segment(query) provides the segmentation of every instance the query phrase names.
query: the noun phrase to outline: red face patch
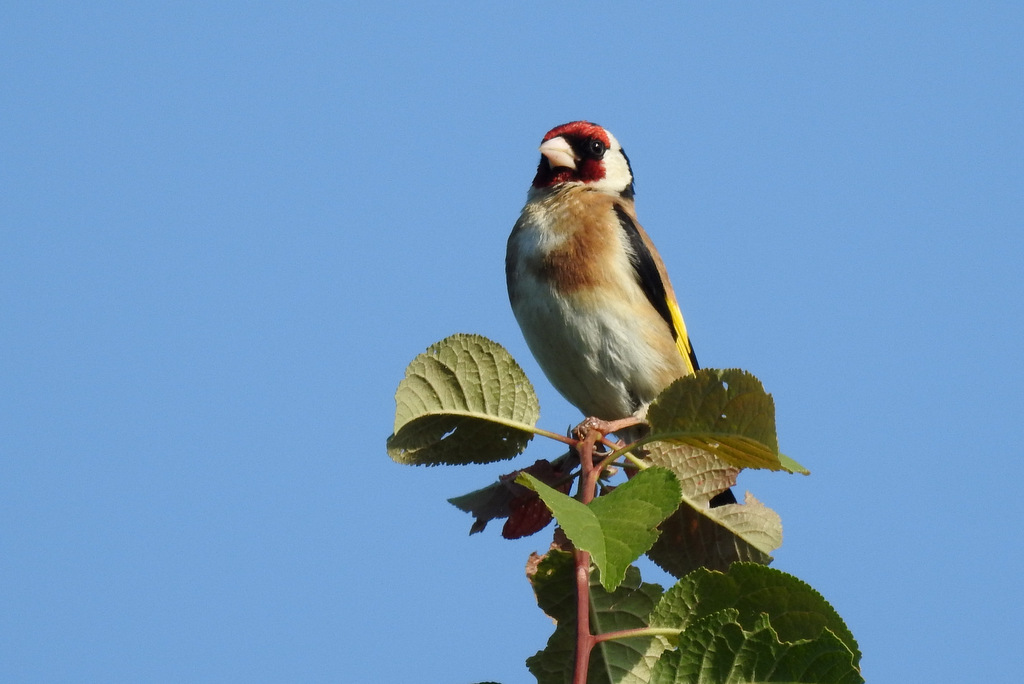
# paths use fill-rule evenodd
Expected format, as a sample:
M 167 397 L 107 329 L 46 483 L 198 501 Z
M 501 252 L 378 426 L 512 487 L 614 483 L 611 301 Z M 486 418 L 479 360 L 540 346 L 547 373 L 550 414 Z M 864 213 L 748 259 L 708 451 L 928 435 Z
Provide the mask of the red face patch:
M 568 139 L 573 137 L 585 139 L 594 138 L 599 140 L 604 143 L 606 147 L 610 145 L 610 141 L 604 128 L 596 124 L 585 121 L 576 121 L 563 124 L 550 130 L 544 137 L 542 142 L 546 141 L 558 136 L 564 136 Z
M 574 121 L 553 128 L 542 138 L 544 142 L 560 136 L 564 137 L 579 157 L 576 169 L 558 168 L 552 170 L 546 159 L 542 158 L 535 178 L 533 182 L 534 187 L 549 187 L 573 181 L 586 183 L 598 181 L 605 177 L 604 165 L 600 158 L 596 159 L 580 153 L 590 141 L 600 141 L 606 149 L 611 145 L 607 132 L 599 125 L 585 121 Z

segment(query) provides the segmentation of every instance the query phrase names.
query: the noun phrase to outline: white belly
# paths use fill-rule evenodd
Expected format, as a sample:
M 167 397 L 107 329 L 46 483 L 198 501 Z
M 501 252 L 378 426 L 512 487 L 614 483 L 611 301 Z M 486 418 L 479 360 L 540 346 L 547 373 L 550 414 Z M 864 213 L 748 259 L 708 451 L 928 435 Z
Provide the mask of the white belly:
M 647 336 L 627 310 L 595 306 L 583 292 L 568 298 L 555 293 L 551 288 L 526 275 L 519 283 L 519 295 L 513 305 L 513 310 L 532 352 L 551 383 L 563 396 L 586 415 L 609 420 L 627 417 L 652 400 L 663 387 L 665 370 L 659 354 L 644 341 Z

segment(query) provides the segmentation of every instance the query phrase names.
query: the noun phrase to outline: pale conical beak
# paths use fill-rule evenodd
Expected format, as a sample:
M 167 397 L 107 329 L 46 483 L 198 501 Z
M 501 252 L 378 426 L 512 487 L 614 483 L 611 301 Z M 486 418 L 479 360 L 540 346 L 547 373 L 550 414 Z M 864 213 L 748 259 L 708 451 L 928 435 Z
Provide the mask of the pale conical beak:
M 571 147 L 564 137 L 558 136 L 541 144 L 539 150 L 548 161 L 550 168 L 561 168 L 576 169 L 576 157 Z

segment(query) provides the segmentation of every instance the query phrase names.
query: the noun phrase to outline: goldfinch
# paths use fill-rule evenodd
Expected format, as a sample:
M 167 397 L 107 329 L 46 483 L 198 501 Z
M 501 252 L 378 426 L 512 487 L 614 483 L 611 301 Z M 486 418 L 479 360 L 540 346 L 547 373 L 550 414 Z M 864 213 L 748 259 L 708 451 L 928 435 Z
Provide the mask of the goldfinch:
M 661 257 L 635 216 L 634 181 L 629 161 L 615 137 L 603 127 L 582 120 L 552 128 L 544 137 L 539 149 L 542 156 L 525 205 L 508 239 L 506 259 L 507 287 L 512 309 L 530 349 L 553 386 L 584 415 L 608 421 L 644 415 L 648 404 L 673 380 L 698 370 L 698 364 Z

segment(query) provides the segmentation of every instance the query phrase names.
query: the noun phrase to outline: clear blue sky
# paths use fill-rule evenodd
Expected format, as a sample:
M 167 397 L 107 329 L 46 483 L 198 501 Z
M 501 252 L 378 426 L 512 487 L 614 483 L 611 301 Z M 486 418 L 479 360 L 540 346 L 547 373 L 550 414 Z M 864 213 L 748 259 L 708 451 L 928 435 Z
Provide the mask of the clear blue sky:
M 524 662 L 551 633 L 522 574 L 528 552 L 546 547 L 545 535 L 510 544 L 493 530 L 468 538 L 470 519 L 444 501 L 558 449 L 538 442 L 519 461 L 482 468 L 410 468 L 391 463 L 383 449 L 393 421 L 393 393 L 409 359 L 452 332 L 480 332 L 508 346 L 541 394 L 542 425 L 559 432 L 580 418 L 548 385 L 526 349 L 506 300 L 503 270 L 504 245 L 535 169 L 541 135 L 556 124 L 583 117 L 608 126 L 629 152 L 637 178 L 639 215 L 667 262 L 702 365 L 748 368 L 776 397 L 781 448 L 814 471 L 811 477 L 746 472 L 739 483 L 781 514 L 786 538 L 774 565 L 807 580 L 833 603 L 860 641 L 868 682 L 1019 680 L 1021 522 L 1024 163 L 1024 3 L 657 3 L 426 4 L 6 3 L 0 13 L 0 676 L 3 682 L 529 682 Z

